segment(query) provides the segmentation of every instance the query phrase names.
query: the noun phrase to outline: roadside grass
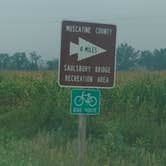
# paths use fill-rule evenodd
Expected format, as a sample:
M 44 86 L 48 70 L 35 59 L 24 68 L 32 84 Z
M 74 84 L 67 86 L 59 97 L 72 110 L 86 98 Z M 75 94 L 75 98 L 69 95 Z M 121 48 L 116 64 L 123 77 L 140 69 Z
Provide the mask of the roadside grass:
M 37 133 L 37 135 L 31 139 L 26 138 L 19 140 L 11 140 L 6 144 L 0 146 L 0 166 L 11 166 L 9 165 L 16 166 L 48 166 L 46 165 L 53 166 L 75 166 L 77 161 L 76 144 L 76 140 L 61 146 L 56 145 L 56 139 L 64 139 L 62 137 L 58 138 L 55 132 L 45 133 L 47 132 Z M 165 151 L 150 152 L 146 150 L 142 147 L 123 145 L 119 149 L 108 154 L 105 146 L 101 140 L 100 142 L 90 143 L 88 141 L 87 148 L 87 152 L 85 162 L 85 166 L 108 166 L 112 165 L 119 166 L 141 166 L 139 165 L 148 166 L 165 166 L 166 160 L 166 155 Z
M 76 165 L 77 155 L 77 117 L 69 114 L 70 102 L 70 89 L 66 88 L 59 88 L 57 81 L 57 74 L 50 72 L 5 72 L 0 74 L 0 166 L 72 166 Z M 160 166 L 166 166 L 166 76 L 166 72 L 124 72 L 118 74 L 116 87 L 111 90 L 102 90 L 101 107 L 101 116 L 88 116 L 87 125 L 87 151 L 85 165 L 88 166 Z

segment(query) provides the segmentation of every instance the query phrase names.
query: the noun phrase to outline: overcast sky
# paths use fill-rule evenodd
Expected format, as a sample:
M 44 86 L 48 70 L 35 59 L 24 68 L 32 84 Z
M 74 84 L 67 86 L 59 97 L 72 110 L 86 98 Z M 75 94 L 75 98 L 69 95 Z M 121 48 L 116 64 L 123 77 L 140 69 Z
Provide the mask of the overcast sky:
M 104 23 L 116 24 L 118 29 L 117 36 L 117 45 L 123 42 L 127 42 L 134 47 L 141 50 L 159 48 L 166 48 L 166 0 L 0 0 L 0 53 L 4 52 L 12 54 L 13 52 L 20 51 L 24 51 L 28 52 L 35 51 L 45 59 L 57 58 L 59 55 L 61 20 L 71 20 Z

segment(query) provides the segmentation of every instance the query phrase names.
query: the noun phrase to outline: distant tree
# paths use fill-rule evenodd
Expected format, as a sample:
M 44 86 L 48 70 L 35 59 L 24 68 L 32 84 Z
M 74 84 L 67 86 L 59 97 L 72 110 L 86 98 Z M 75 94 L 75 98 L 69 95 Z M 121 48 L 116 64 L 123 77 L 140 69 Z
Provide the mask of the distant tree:
M 49 70 L 58 69 L 58 59 L 53 59 L 55 60 L 51 60 L 47 61 L 47 69 Z
M 137 60 L 139 57 L 139 51 L 136 51 L 131 45 L 130 47 L 127 43 L 123 43 L 125 44 L 120 44 L 122 45 L 118 46 L 117 51 L 117 69 L 120 70 L 129 70 L 135 68 L 137 61 Z
M 26 70 L 30 69 L 30 62 L 27 57 L 25 52 L 18 52 L 16 53 L 12 56 L 11 56 L 9 61 L 10 65 L 10 69 L 19 70 Z
M 144 69 L 153 70 L 153 62 L 154 64 L 153 60 L 153 56 L 152 52 L 148 51 L 150 50 L 144 50 L 146 51 L 141 51 L 141 55 L 139 59 L 138 58 L 138 63 L 140 67 Z
M 30 53 L 31 66 L 31 70 L 38 70 L 38 63 L 41 57 L 40 55 L 39 55 L 34 51 Z
M 140 66 L 148 70 L 165 70 L 166 68 L 166 49 L 156 49 L 152 52 L 148 51 L 150 50 L 142 51 L 141 54 L 138 64 L 139 63 Z
M 7 53 L 1 53 L 0 56 L 0 70 L 7 69 L 8 69 L 9 66 L 8 65 L 10 57 L 9 56 Z
M 166 48 L 164 49 L 155 49 L 153 52 L 153 69 L 156 70 L 165 70 L 166 68 Z

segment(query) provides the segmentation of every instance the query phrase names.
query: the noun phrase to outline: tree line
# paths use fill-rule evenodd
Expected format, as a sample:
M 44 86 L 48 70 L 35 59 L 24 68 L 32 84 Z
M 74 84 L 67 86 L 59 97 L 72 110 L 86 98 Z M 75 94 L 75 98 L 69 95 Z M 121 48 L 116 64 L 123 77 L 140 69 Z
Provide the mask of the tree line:
M 131 46 L 126 43 L 122 43 L 117 47 L 116 52 L 116 60 L 117 70 L 166 70 L 166 48 L 156 49 L 152 51 L 148 50 L 137 50 Z M 24 52 L 17 52 L 10 56 L 9 54 L 5 53 L 0 53 L 0 70 L 53 70 L 58 69 L 58 59 L 48 60 L 50 61 L 45 61 L 34 51 L 28 54 Z
M 142 50 L 144 51 L 138 50 L 137 50 L 131 46 L 126 43 L 123 44 L 123 43 L 118 46 L 116 54 L 117 56 L 117 69 L 120 70 L 166 70 L 166 48 L 156 49 L 152 50 L 154 51 L 146 50 Z
M 14 53 L 11 57 L 9 54 L 5 53 L 0 53 L 0 70 L 35 70 L 33 71 L 40 70 L 48 70 L 57 69 L 58 67 L 58 60 L 56 59 L 45 61 L 42 59 L 40 55 L 39 55 L 34 51 L 28 54 L 24 52 L 18 52 Z

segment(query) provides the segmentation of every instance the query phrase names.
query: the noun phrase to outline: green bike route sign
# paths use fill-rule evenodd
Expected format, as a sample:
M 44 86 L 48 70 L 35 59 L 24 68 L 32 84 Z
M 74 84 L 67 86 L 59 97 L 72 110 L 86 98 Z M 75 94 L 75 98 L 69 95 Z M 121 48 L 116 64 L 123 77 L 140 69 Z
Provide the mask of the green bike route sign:
M 71 113 L 77 115 L 92 115 L 96 115 L 100 113 L 100 92 L 99 90 L 85 89 L 74 89 L 72 90 L 71 99 Z

